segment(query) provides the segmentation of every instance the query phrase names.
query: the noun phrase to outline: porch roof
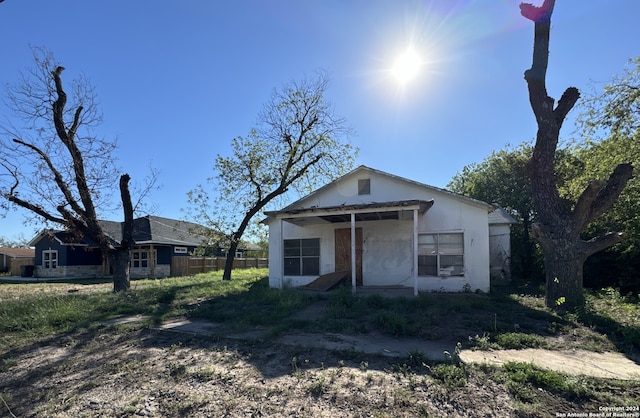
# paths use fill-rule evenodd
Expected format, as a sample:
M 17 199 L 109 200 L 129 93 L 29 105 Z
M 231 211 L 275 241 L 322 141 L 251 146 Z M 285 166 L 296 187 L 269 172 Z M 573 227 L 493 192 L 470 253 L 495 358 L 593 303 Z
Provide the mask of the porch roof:
M 424 213 L 434 204 L 434 200 L 401 200 L 403 201 L 380 202 L 357 204 L 347 204 L 336 206 L 300 208 L 265 212 L 266 217 L 280 218 L 299 225 L 315 223 L 335 223 L 350 222 L 351 218 L 351 214 L 355 214 L 355 221 L 367 221 L 401 219 L 412 219 L 411 216 L 403 216 L 403 212 L 409 212 L 417 209 L 420 213 Z

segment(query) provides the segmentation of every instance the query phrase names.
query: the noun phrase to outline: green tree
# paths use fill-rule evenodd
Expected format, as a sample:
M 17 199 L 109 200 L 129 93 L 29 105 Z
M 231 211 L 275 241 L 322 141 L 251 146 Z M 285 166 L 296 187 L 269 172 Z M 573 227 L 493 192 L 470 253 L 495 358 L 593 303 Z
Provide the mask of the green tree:
M 587 185 L 591 177 L 604 181 L 620 160 L 636 166 L 640 164 L 640 57 L 630 60 L 626 68 L 598 91 L 594 89 L 579 103 L 582 109 L 578 119 L 581 136 L 586 139 L 576 147 L 576 153 L 585 165 L 584 171 L 574 179 L 570 192 L 574 193 Z M 590 258 L 585 265 L 585 279 L 595 286 L 612 285 L 620 287 L 623 293 L 640 291 L 640 222 L 640 214 L 637 209 L 640 205 L 640 181 L 634 177 L 629 182 L 611 209 L 587 227 L 584 234 L 587 239 L 613 230 L 625 231 L 625 239 L 606 251 Z
M 252 129 L 246 137 L 238 137 L 232 140 L 233 156 L 217 156 L 214 167 L 215 176 L 207 180 L 216 194 L 212 199 L 205 186 L 199 185 L 188 193 L 189 205 L 188 214 L 210 230 L 224 232 L 229 245 L 223 278 L 230 281 L 236 250 L 241 239 L 247 230 L 256 225 L 250 222 L 271 203 L 291 191 L 308 191 L 343 174 L 352 167 L 357 151 L 347 140 L 351 132 L 344 119 L 335 115 L 332 107 L 325 98 L 329 80 L 326 72 L 318 72 L 314 78 L 291 82 L 274 91 L 259 115 L 258 126 Z
M 569 202 L 561 196 L 556 183 L 555 168 L 555 157 L 561 128 L 567 116 L 580 97 L 579 90 L 572 86 L 566 90 L 556 104 L 554 99 L 549 96 L 546 89 L 546 77 L 549 55 L 549 38 L 552 14 L 555 0 L 545 0 L 540 8 L 524 2 L 520 4 L 521 15 L 535 23 L 532 67 L 525 72 L 525 78 L 528 88 L 530 103 L 538 125 L 536 140 L 529 168 L 533 198 L 538 220 L 534 226 L 534 232 L 543 251 L 546 281 L 546 303 L 549 308 L 570 309 L 584 305 L 583 286 L 583 263 L 589 256 L 621 241 L 622 233 L 609 232 L 584 241 L 580 235 L 587 225 L 612 206 L 632 176 L 633 168 L 631 164 L 618 164 L 611 175 L 605 180 L 590 182 L 574 202 Z
M 22 121 L 23 125 L 18 128 L 12 123 L 2 124 L 2 154 L 0 158 L 0 195 L 5 201 L 2 205 L 4 211 L 14 206 L 26 209 L 34 217 L 56 224 L 96 242 L 105 257 L 110 257 L 114 270 L 114 292 L 129 289 L 129 247 L 132 242 L 133 207 L 129 187 L 130 177 L 126 174 L 119 175 L 113 164 L 115 143 L 101 139 L 92 134 L 92 130 L 101 120 L 93 87 L 85 78 L 73 80 L 70 98 L 63 87 L 62 74 L 65 68 L 56 63 L 52 54 L 41 49 L 34 49 L 35 66 L 23 77 L 21 82 L 8 88 L 8 101 L 15 115 L 15 121 Z M 101 227 L 98 217 L 98 208 L 105 209 L 111 207 L 113 188 L 118 183 L 125 218 L 124 239 L 117 249 Z
M 518 223 L 512 227 L 512 254 L 511 258 L 513 276 L 526 281 L 538 281 L 542 275 L 538 251 L 531 235 L 531 226 L 535 219 L 535 214 L 527 168 L 532 152 L 532 146 L 526 143 L 514 148 L 509 147 L 505 150 L 495 151 L 481 162 L 465 166 L 462 171 L 454 176 L 447 186 L 451 191 L 501 206 L 511 214 Z

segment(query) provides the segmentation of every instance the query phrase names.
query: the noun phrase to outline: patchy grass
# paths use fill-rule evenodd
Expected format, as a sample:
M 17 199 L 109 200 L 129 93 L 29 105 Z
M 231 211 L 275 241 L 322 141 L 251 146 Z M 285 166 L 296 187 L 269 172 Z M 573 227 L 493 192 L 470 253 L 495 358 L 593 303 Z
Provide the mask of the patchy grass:
M 0 415 L 39 416 L 182 416 L 186 415 L 233 416 L 319 416 L 553 416 L 557 412 L 598 412 L 599 405 L 637 406 L 640 393 L 637 383 L 569 376 L 523 363 L 509 363 L 502 367 L 429 361 L 419 352 L 394 360 L 346 350 L 341 352 L 277 346 L 271 338 L 293 330 L 352 334 L 381 333 L 399 338 L 412 337 L 428 339 L 457 338 L 465 347 L 490 348 L 581 348 L 596 351 L 619 350 L 636 359 L 640 343 L 640 310 L 637 298 L 622 297 L 613 289 L 588 294 L 586 310 L 560 315 L 546 309 L 541 297 L 507 290 L 487 295 L 465 294 L 423 294 L 415 298 L 391 298 L 353 295 L 348 287 L 326 294 L 303 293 L 294 289 L 269 289 L 265 270 L 237 270 L 230 281 L 221 281 L 221 272 L 190 277 L 132 281 L 131 292 L 112 294 L 110 283 L 60 283 L 0 284 Z M 145 329 L 147 324 L 104 328 L 97 322 L 121 315 L 146 315 L 154 322 L 182 316 L 212 320 L 228 331 L 267 330 L 264 340 L 240 343 L 222 338 L 200 339 L 155 334 Z M 324 304 L 317 317 L 292 319 L 292 315 L 315 303 Z

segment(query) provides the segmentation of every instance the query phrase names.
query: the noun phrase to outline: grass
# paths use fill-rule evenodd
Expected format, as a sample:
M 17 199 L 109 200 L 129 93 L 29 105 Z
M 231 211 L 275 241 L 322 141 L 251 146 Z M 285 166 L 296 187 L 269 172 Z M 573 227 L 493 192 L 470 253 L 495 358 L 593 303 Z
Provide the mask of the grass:
M 338 289 L 328 295 L 303 293 L 293 289 L 272 289 L 268 287 L 267 270 L 235 270 L 231 281 L 221 281 L 221 273 L 210 273 L 189 277 L 134 281 L 128 293 L 112 294 L 110 283 L 58 283 L 0 284 L 0 373 L 11 370 L 18 363 L 10 354 L 15 347 L 26 347 L 32 342 L 98 327 L 100 321 L 121 315 L 146 315 L 155 323 L 177 316 L 204 319 L 219 323 L 226 331 L 267 330 L 269 338 L 293 330 L 354 334 L 374 331 L 396 337 L 457 338 L 467 347 L 485 349 L 560 348 L 550 341 L 557 339 L 565 341 L 561 348 L 579 348 L 600 351 L 618 349 L 633 358 L 640 349 L 640 305 L 637 298 L 620 296 L 615 290 L 609 289 L 587 294 L 587 308 L 581 311 L 560 315 L 546 309 L 540 298 L 507 290 L 486 295 L 466 294 L 422 294 L 418 297 L 393 299 L 380 296 L 354 296 L 349 288 Z M 430 362 L 419 353 L 412 353 L 408 358 L 402 359 L 389 370 L 408 382 L 408 386 L 389 391 L 387 400 L 394 405 L 407 406 L 415 400 L 413 390 L 437 384 L 444 392 L 455 392 L 484 379 L 502 386 L 518 404 L 523 417 L 549 412 L 539 408 L 553 398 L 572 403 L 610 404 L 627 403 L 638 393 L 636 388 L 624 382 L 607 381 L 605 390 L 601 380 L 573 377 L 537 368 L 531 364 L 509 363 L 502 367 Z M 301 381 L 306 393 L 315 398 L 335 396 L 340 389 L 336 377 L 353 373 L 363 375 L 365 389 L 380 379 L 368 357 L 344 352 L 341 357 L 354 364 L 350 368 L 341 363 L 327 375 L 324 364 L 313 372 L 308 359 L 292 354 L 290 363 L 291 375 Z M 200 382 L 222 381 L 221 372 L 210 364 L 194 368 L 179 362 L 168 362 L 165 375 L 176 383 L 191 379 Z M 293 314 L 320 300 L 326 306 L 318 318 L 292 319 Z M 136 368 L 136 359 L 131 364 L 122 362 L 112 366 Z M 428 416 L 430 411 L 424 408 L 414 411 L 419 415 Z

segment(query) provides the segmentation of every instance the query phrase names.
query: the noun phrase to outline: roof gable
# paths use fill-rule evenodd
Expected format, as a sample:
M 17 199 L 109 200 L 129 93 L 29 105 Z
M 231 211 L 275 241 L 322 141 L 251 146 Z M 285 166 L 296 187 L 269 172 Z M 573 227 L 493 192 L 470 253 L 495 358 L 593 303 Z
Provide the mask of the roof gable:
M 370 184 L 371 189 L 369 195 L 358 195 L 358 180 L 368 178 L 376 182 L 382 180 L 390 184 L 403 185 L 417 190 L 421 190 L 429 194 L 456 200 L 466 204 L 482 208 L 487 211 L 492 210 L 493 206 L 487 203 L 461 195 L 436 187 L 361 165 L 352 171 L 325 185 L 282 209 L 284 211 L 318 206 L 317 202 L 331 194 L 335 194 L 337 198 L 344 201 L 339 202 L 335 201 L 328 204 L 323 204 L 319 206 L 330 206 L 344 204 L 371 203 L 387 200 L 420 199 L 424 197 L 414 196 L 392 196 L 388 198 L 380 195 L 374 183 Z

